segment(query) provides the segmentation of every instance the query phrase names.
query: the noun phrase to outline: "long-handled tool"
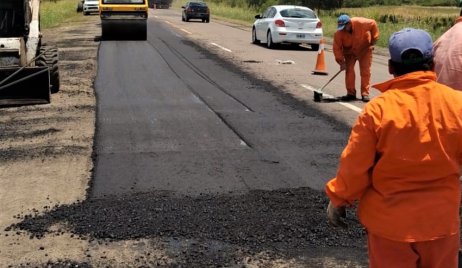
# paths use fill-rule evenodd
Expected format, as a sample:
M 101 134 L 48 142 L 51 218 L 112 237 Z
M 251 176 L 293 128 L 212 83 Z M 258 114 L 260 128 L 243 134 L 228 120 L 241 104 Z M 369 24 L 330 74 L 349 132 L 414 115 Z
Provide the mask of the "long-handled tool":
M 320 88 L 319 89 L 314 91 L 314 101 L 317 102 L 321 102 L 323 98 L 323 89 L 332 81 L 344 70 L 342 69 L 341 69 L 331 78 Z

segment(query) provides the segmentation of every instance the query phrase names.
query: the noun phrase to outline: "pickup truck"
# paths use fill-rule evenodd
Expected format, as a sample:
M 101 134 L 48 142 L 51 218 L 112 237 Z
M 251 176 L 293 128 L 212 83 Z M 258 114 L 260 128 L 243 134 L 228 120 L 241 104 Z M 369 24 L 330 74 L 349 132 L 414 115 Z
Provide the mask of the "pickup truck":
M 99 11 L 99 0 L 84 0 L 83 7 L 83 14 L 86 15 L 90 14 L 91 13 L 98 13 Z

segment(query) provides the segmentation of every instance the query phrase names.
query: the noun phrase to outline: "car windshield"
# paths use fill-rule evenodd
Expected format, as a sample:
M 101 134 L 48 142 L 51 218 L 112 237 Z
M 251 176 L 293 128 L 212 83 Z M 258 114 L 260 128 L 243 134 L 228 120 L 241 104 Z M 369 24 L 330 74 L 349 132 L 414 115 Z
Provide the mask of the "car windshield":
M 189 6 L 194 7 L 206 7 L 207 5 L 205 3 L 201 2 L 191 2 L 189 5 Z
M 313 11 L 305 9 L 298 9 L 294 8 L 296 9 L 289 9 L 281 10 L 280 13 L 282 17 L 289 18 L 316 18 L 316 16 Z
M 106 4 L 144 4 L 145 2 L 145 0 L 103 0 L 103 3 Z

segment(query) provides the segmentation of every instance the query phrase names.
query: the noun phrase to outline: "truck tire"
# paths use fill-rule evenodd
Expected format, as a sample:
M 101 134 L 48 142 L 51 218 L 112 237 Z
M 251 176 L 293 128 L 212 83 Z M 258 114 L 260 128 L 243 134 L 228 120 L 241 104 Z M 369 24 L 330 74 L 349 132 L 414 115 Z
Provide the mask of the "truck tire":
M 45 52 L 44 54 L 39 56 L 36 60 L 36 66 L 45 66 L 49 67 L 50 77 L 50 89 L 51 93 L 55 93 L 59 92 L 60 86 L 59 70 L 58 65 L 59 57 L 58 50 L 56 46 L 48 45 L 44 45 L 46 44 L 40 46 L 38 54 Z

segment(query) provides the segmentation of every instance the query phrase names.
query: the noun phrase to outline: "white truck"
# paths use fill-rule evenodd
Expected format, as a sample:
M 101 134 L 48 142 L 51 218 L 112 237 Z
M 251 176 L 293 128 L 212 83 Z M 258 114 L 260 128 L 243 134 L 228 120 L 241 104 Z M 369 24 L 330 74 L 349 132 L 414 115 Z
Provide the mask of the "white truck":
M 92 13 L 99 13 L 99 1 L 97 0 L 84 0 L 83 5 L 83 15 L 88 15 Z

